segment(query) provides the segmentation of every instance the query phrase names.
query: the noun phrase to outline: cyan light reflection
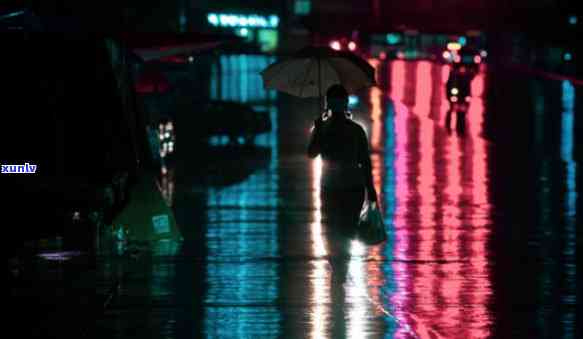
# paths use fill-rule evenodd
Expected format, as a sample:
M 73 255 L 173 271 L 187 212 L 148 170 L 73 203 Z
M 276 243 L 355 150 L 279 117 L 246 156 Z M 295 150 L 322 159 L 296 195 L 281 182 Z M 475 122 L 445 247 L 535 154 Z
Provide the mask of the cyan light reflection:
M 270 64 L 275 61 L 275 57 L 262 55 L 250 55 L 243 54 L 239 55 L 221 55 L 218 60 L 218 63 L 213 64 L 211 71 L 211 100 L 221 100 L 234 101 L 246 103 L 261 103 L 275 99 L 276 92 L 264 90 L 260 72 Z
M 270 56 L 256 55 L 224 55 L 219 58 L 218 66 L 215 62 L 212 67 L 212 73 L 210 87 L 211 99 L 216 100 L 235 101 L 249 104 L 252 108 L 258 112 L 268 112 L 271 123 L 271 131 L 257 135 L 255 139 L 255 145 L 271 148 L 271 166 L 276 166 L 278 160 L 277 117 L 277 109 L 274 102 L 277 98 L 277 92 L 273 90 L 266 91 L 263 87 L 260 71 L 273 62 L 275 58 Z M 222 136 L 213 136 L 209 138 L 209 144 L 215 146 L 229 145 L 229 137 L 220 135 Z
M 209 187 L 207 194 L 207 218 L 208 224 L 206 236 L 207 252 L 207 293 L 204 299 L 206 304 L 204 324 L 207 337 L 278 337 L 280 330 L 280 313 L 276 304 L 279 293 L 278 263 L 274 260 L 264 260 L 279 256 L 277 221 L 278 217 L 278 184 L 277 110 L 271 101 L 274 97 L 262 90 L 261 78 L 258 74 L 259 70 L 271 62 L 269 57 L 245 55 L 221 56 L 220 64 L 221 68 L 213 70 L 211 86 L 216 86 L 213 99 L 231 100 L 250 103 L 269 111 L 273 128 L 271 132 L 256 136 L 256 146 L 269 148 L 271 156 L 269 165 L 252 173 L 242 182 L 223 188 Z M 226 137 L 215 137 L 209 141 L 214 146 L 222 145 Z M 251 305 L 255 307 L 240 307 Z
M 384 201 L 384 213 L 388 239 L 382 250 L 382 254 L 385 259 L 382 264 L 382 270 L 384 278 L 384 282 L 382 290 L 384 295 L 382 303 L 383 308 L 387 310 L 393 310 L 391 298 L 396 294 L 398 290 L 396 275 L 393 266 L 395 247 L 395 228 L 396 198 L 396 186 L 395 159 L 396 155 L 395 136 L 395 113 L 394 105 L 392 100 L 388 100 L 386 111 L 386 117 L 384 121 L 385 133 L 384 160 L 385 173 L 383 185 Z M 387 326 L 385 334 L 385 338 L 393 338 L 397 329 L 398 324 L 393 317 L 386 316 L 384 320 Z
M 563 108 L 561 128 L 561 157 L 565 164 L 566 168 L 566 174 L 565 181 L 566 189 L 564 202 L 565 228 L 565 247 L 563 251 L 565 265 L 564 269 L 566 277 L 566 288 L 562 303 L 570 305 L 572 311 L 576 304 L 577 283 L 577 267 L 575 254 L 576 250 L 577 202 L 577 188 L 576 184 L 577 170 L 577 165 L 573 157 L 574 137 L 574 115 L 575 89 L 573 85 L 570 81 L 564 80 L 562 83 L 562 102 Z M 575 311 L 563 312 L 562 324 L 565 330 L 563 338 L 574 338 L 575 332 Z
M 574 87 L 570 81 L 566 80 L 562 82 L 562 101 L 563 105 L 562 122 L 561 126 L 562 130 L 561 134 L 562 138 L 561 147 L 561 158 L 566 164 L 567 169 L 566 182 L 567 191 L 566 208 L 567 216 L 572 217 L 576 215 L 576 201 L 577 197 L 576 182 L 576 163 L 573 156 L 574 135 L 573 131 L 574 125 L 574 107 L 575 91 Z

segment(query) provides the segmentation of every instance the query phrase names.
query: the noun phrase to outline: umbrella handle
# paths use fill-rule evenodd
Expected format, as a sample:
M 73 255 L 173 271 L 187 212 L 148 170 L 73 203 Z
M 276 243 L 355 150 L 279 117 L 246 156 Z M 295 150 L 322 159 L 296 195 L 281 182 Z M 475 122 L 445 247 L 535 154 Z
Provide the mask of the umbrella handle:
M 317 61 L 318 59 L 318 82 L 319 98 L 318 115 L 319 115 L 323 114 L 321 113 L 323 109 L 322 106 L 322 98 L 321 71 L 321 60 L 319 56 L 318 55 Z

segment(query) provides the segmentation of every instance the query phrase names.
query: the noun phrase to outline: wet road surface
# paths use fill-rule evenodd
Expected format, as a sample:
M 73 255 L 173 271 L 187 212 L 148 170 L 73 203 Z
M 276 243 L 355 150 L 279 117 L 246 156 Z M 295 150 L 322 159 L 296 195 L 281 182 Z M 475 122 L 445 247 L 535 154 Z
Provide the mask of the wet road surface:
M 322 162 L 305 157 L 305 147 L 318 102 L 263 91 L 258 72 L 272 60 L 261 56 L 222 56 L 220 71 L 211 70 L 209 97 L 247 102 L 271 114 L 273 131 L 259 136 L 253 149 L 230 146 L 225 138 L 215 137 L 205 147 L 177 143 L 178 161 L 161 179 L 163 192 L 172 204 L 184 242 L 160 242 L 125 275 L 119 294 L 110 304 L 96 329 L 99 337 L 203 338 L 576 338 L 577 271 L 575 256 L 580 207 L 577 135 L 581 123 L 575 117 L 579 92 L 571 83 L 503 75 L 484 67 L 472 82 L 472 96 L 465 124 L 447 123 L 448 104 L 444 93 L 449 67 L 425 61 L 374 62 L 382 86 L 360 95 L 354 118 L 366 126 L 372 150 L 373 175 L 390 240 L 384 245 L 369 247 L 353 242 L 350 262 L 343 264 L 329 255 L 320 210 L 319 187 Z M 346 272 L 346 282 L 337 279 L 339 272 Z

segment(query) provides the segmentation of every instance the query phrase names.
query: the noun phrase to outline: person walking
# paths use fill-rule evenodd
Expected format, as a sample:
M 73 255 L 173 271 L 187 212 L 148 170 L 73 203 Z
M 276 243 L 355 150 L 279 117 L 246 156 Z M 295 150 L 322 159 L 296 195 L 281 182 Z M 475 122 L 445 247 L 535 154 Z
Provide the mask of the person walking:
M 377 194 L 373 185 L 372 173 L 369 144 L 365 130 L 361 125 L 352 120 L 348 109 L 348 93 L 342 85 L 332 85 L 326 93 L 326 102 L 329 114 L 318 117 L 315 121 L 308 148 L 308 157 L 314 158 L 320 155 L 323 161 L 321 188 L 322 211 L 330 256 L 340 258 L 349 256 L 349 250 L 350 241 L 355 238 L 360 214 L 364 201 L 365 195 L 371 203 L 377 204 Z

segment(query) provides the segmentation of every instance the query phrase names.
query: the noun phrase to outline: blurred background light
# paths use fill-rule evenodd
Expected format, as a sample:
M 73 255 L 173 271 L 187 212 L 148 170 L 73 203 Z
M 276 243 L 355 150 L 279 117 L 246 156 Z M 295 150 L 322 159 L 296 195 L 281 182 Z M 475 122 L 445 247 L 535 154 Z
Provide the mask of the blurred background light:
M 330 47 L 335 50 L 340 50 L 341 48 L 340 42 L 335 40 L 331 42 L 330 43 Z
M 570 52 L 566 52 L 563 57 L 565 61 L 571 61 L 573 58 L 572 54 Z
M 398 34 L 394 33 L 390 33 L 386 35 L 386 40 L 389 45 L 393 45 L 397 44 L 401 42 L 401 36 Z

